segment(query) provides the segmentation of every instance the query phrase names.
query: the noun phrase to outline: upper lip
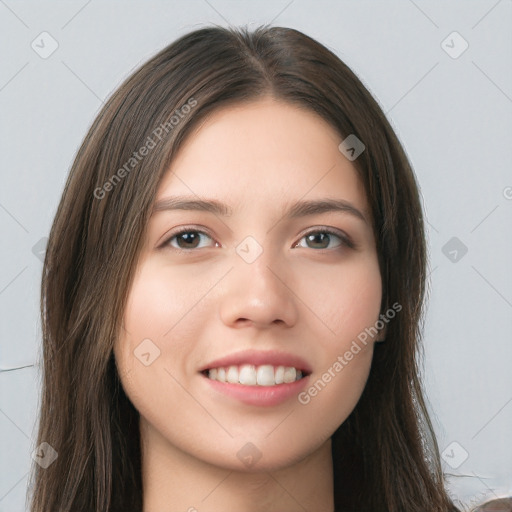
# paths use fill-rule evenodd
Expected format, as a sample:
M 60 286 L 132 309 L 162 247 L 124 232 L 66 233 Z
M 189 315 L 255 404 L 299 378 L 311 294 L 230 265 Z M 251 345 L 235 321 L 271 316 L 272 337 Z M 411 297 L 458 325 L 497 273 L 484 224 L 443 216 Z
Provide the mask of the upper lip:
M 290 367 L 294 367 L 308 374 L 312 372 L 310 365 L 303 359 L 299 356 L 278 351 L 267 351 L 245 350 L 214 360 L 200 369 L 201 372 L 209 369 L 218 368 L 248 364 L 256 366 L 266 365 Z

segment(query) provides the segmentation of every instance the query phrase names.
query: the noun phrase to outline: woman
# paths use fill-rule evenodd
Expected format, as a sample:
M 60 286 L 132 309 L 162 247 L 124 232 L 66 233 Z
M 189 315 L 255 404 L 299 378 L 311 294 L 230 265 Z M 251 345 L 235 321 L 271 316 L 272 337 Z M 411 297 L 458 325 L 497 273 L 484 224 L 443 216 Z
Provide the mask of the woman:
M 43 274 L 42 299 L 44 376 L 38 444 L 46 443 L 59 454 L 47 468 L 35 466 L 32 512 L 52 510 L 97 511 L 263 510 L 268 511 L 457 511 L 446 493 L 436 443 L 418 379 L 417 358 L 425 279 L 425 241 L 421 208 L 414 176 L 399 142 L 378 105 L 354 74 L 328 49 L 296 30 L 264 27 L 253 32 L 213 27 L 192 32 L 161 51 L 131 76 L 111 97 L 90 129 L 76 157 L 50 235 Z

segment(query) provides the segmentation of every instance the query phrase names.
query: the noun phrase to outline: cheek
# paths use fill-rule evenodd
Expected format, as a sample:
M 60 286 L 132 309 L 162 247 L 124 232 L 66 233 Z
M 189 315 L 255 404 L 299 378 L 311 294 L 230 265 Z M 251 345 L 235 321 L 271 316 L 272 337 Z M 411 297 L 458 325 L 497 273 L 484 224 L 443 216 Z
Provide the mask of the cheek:
M 373 341 L 369 334 L 379 318 L 382 294 L 381 275 L 376 255 L 371 255 L 367 258 L 355 259 L 348 266 L 335 269 L 318 269 L 313 273 L 304 268 L 302 283 L 307 281 L 315 283 L 314 291 L 308 294 L 304 287 L 301 293 L 309 298 L 308 306 L 315 311 L 317 320 L 323 324 L 316 341 L 321 348 L 322 360 L 318 370 L 311 375 L 307 388 L 298 396 L 298 401 L 310 417 L 318 418 L 317 437 L 332 433 L 349 415 L 357 404 L 365 386 L 370 370 L 373 353 Z
M 195 366 L 197 358 L 197 347 L 193 341 L 201 338 L 208 326 L 204 319 L 212 317 L 211 302 L 203 299 L 222 274 L 223 268 L 218 271 L 209 271 L 207 275 L 192 275 L 188 272 L 146 260 L 140 264 L 129 292 L 123 320 L 121 335 L 116 341 L 114 348 L 119 374 L 126 377 L 125 385 L 134 405 L 145 407 L 147 400 L 150 407 L 154 401 L 151 396 L 162 395 L 161 389 L 172 389 L 179 392 L 179 386 L 176 382 L 183 382 Z M 182 394 L 169 393 L 172 398 Z M 141 394 L 140 404 L 134 403 Z M 171 374 L 176 377 L 177 381 L 172 378 Z M 143 389 L 147 395 L 142 396 Z
M 367 328 L 374 325 L 379 317 L 382 295 L 382 288 L 380 271 L 376 255 L 370 255 L 363 257 L 355 257 L 345 265 L 341 265 L 337 267 L 304 265 L 296 274 L 301 276 L 296 282 L 297 294 L 312 314 L 310 324 L 315 319 L 321 324 L 319 328 L 327 347 L 335 347 L 339 349 L 356 337 Z
M 202 300 L 209 286 L 213 276 L 203 279 L 192 276 L 186 272 L 160 267 L 155 264 L 147 263 L 141 267 L 135 278 L 129 294 L 124 317 L 124 323 L 126 330 L 131 336 L 133 342 L 140 341 L 144 338 L 154 338 L 165 344 L 167 349 L 175 347 L 178 342 L 174 340 L 171 347 L 170 339 L 174 337 L 176 332 L 180 331 L 180 338 L 184 331 L 195 327 L 189 319 L 202 311 Z
M 193 402 L 182 387 L 194 347 L 189 341 L 198 334 L 199 323 L 190 321 L 189 312 L 201 312 L 201 306 L 198 302 L 201 296 L 201 290 L 196 287 L 187 287 L 186 280 L 177 273 L 165 272 L 163 268 L 158 269 L 150 264 L 145 264 L 138 270 L 129 293 L 124 316 L 122 334 L 116 341 L 114 349 L 118 372 L 124 391 L 138 412 L 152 424 L 160 425 L 164 418 L 172 418 L 171 411 L 182 411 L 180 422 L 173 419 L 169 422 L 179 431 L 182 423 L 192 422 L 193 418 L 187 418 L 191 410 L 196 413 Z
M 173 286 L 167 286 L 168 281 L 160 271 L 147 264 L 141 266 L 136 274 L 129 293 L 124 316 L 122 334 L 116 341 L 114 349 L 120 376 L 126 376 L 126 386 L 130 388 L 133 395 L 148 389 L 156 382 L 169 381 L 169 375 L 165 373 L 165 368 L 169 368 L 169 361 L 178 362 L 185 360 L 182 354 L 186 343 L 180 343 L 180 339 L 186 339 L 183 332 L 189 324 L 184 320 L 194 298 L 177 278 L 173 280 Z M 181 336 L 175 336 L 178 331 Z M 131 396 L 133 402 L 136 396 Z
M 331 436 L 336 430 L 350 415 L 356 406 L 363 392 L 370 371 L 373 349 L 372 345 L 361 346 L 356 355 L 351 351 L 342 351 L 337 355 L 332 357 L 319 373 L 312 374 L 307 387 L 298 395 L 298 407 L 303 409 L 301 416 L 315 419 L 311 429 L 311 435 L 316 439 L 324 439 Z M 349 360 L 346 355 L 347 352 L 351 354 Z

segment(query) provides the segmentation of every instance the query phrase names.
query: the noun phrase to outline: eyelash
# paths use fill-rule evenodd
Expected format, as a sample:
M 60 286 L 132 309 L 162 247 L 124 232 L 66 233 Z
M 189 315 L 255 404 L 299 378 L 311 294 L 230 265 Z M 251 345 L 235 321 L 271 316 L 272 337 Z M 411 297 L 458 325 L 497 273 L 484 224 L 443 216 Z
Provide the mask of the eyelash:
M 298 243 L 308 236 L 318 234 L 325 234 L 336 237 L 340 240 L 340 244 L 336 248 L 311 249 L 319 251 L 330 251 L 344 247 L 355 249 L 356 247 L 352 240 L 347 235 L 328 227 L 320 227 L 304 233 L 296 244 L 294 243 L 293 248 L 297 247 Z M 170 248 L 183 251 L 191 251 L 199 249 L 197 248 L 189 248 L 189 249 L 172 246 L 170 242 L 181 235 L 188 233 L 196 233 L 207 236 L 213 241 L 213 237 L 205 231 L 201 230 L 196 227 L 184 227 L 170 235 L 162 244 L 161 248 Z

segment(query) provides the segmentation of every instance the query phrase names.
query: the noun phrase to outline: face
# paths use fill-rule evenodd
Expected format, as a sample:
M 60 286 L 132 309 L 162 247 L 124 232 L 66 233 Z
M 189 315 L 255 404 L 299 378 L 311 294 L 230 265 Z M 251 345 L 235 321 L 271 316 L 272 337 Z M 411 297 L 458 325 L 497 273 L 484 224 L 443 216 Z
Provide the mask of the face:
M 374 237 L 364 189 L 353 165 L 337 148 L 342 139 L 331 126 L 315 114 L 270 98 L 218 110 L 186 140 L 161 183 L 126 306 L 121 337 L 116 342 L 114 350 L 123 389 L 141 415 L 141 423 L 162 445 L 219 467 L 247 471 L 285 468 L 320 449 L 352 411 L 360 397 L 369 374 L 375 337 L 361 335 L 379 320 L 382 288 Z

